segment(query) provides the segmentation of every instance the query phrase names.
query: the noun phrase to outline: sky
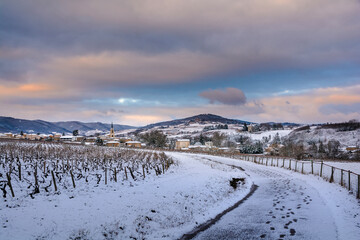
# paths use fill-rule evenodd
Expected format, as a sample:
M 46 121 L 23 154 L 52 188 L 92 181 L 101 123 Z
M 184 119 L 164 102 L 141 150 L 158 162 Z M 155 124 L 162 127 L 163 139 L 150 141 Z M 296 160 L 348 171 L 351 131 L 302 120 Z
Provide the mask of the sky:
M 203 113 L 211 113 L 225 117 L 256 122 L 287 122 L 306 123 L 339 122 L 360 118 L 360 0 L 329 1 L 325 0 L 194 0 L 190 1 L 174 0 L 64 0 L 58 1 L 36 0 L 0 0 L 0 116 L 53 121 L 64 121 L 77 120 L 87 122 L 97 121 L 140 126 L 156 122 L 192 116 Z

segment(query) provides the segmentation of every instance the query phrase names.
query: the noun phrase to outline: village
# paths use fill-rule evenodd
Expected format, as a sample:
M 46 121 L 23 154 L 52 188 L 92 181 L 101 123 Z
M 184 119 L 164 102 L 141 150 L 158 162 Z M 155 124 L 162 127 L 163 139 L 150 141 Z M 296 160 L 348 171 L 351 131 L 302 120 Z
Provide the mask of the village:
M 53 132 L 52 134 L 36 133 L 25 133 L 21 131 L 19 134 L 13 133 L 0 133 L 0 139 L 7 139 L 58 143 L 78 145 L 93 145 L 118 148 L 119 147 L 131 148 L 160 149 L 196 152 L 238 152 L 248 154 L 260 154 L 280 156 L 290 151 L 286 145 L 287 139 L 294 135 L 301 140 L 301 134 L 310 129 L 315 132 L 316 140 L 308 137 L 308 151 L 301 151 L 298 149 L 289 149 L 293 152 L 293 157 L 301 159 L 305 159 L 323 155 L 323 158 L 327 158 L 331 151 L 345 159 L 360 153 L 359 142 L 352 141 L 339 143 L 325 137 L 317 137 L 318 133 L 317 126 L 310 127 L 304 126 L 299 127 L 295 126 L 283 126 L 280 124 L 271 125 L 267 124 L 224 124 L 212 122 L 203 123 L 194 121 L 172 126 L 160 126 L 147 129 L 135 129 L 115 131 L 113 123 L 108 132 L 104 132 L 97 130 L 89 132 L 81 132 L 74 130 L 72 134 L 59 133 Z M 147 133 L 149 136 L 150 140 L 144 137 Z M 162 143 L 155 143 L 159 138 Z M 326 155 L 325 147 L 329 153 Z M 314 147 L 317 152 L 312 152 Z M 322 142 L 324 138 L 324 145 Z

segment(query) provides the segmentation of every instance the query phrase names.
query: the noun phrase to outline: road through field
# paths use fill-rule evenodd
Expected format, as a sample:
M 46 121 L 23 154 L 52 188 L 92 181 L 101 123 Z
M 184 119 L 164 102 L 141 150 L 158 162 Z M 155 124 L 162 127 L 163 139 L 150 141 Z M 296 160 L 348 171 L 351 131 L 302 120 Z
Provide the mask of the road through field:
M 310 184 L 302 178 L 311 176 L 305 176 L 285 170 L 273 167 L 268 167 L 244 161 L 239 161 L 210 156 L 198 155 L 195 158 L 231 164 L 242 167 L 252 180 L 258 187 L 251 197 L 244 201 L 241 205 L 225 215 L 213 225 L 204 231 L 199 233 L 194 239 L 302 239 L 359 239 L 360 231 L 359 203 L 351 197 L 349 202 L 346 192 L 338 192 L 338 187 L 314 178 L 314 183 Z M 324 191 L 319 189 L 328 187 L 335 194 L 345 195 L 345 202 L 334 195 L 334 201 L 330 201 Z M 347 204 L 350 206 L 343 206 L 340 204 Z

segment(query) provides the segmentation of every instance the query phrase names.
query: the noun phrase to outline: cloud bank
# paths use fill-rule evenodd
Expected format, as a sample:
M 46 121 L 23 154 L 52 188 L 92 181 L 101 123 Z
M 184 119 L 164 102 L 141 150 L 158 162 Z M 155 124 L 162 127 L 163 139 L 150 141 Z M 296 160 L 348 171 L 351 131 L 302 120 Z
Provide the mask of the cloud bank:
M 198 95 L 207 99 L 212 103 L 216 103 L 216 102 L 228 105 L 238 105 L 245 104 L 246 102 L 246 97 L 242 90 L 235 88 L 227 88 L 224 90 L 211 90 L 203 91 Z

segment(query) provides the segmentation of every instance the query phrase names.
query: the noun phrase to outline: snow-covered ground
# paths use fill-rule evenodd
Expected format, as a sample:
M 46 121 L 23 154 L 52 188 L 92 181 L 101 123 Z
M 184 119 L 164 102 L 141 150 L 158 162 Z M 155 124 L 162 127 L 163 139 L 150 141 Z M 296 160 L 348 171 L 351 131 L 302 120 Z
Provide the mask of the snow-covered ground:
M 332 140 L 335 140 L 340 142 L 341 146 L 359 146 L 360 144 L 360 129 L 359 129 L 352 131 L 338 131 L 335 129 L 318 129 L 314 127 L 312 127 L 310 131 L 305 130 L 303 131 L 293 132 L 287 136 L 287 137 L 295 142 L 313 142 L 318 143 L 316 142 L 322 141 L 325 145 L 328 141 Z
M 288 135 L 292 130 L 270 130 L 272 131 L 267 131 L 256 133 L 243 133 L 241 134 L 246 135 L 250 137 L 251 139 L 256 140 L 261 140 L 265 137 L 267 137 L 271 136 L 271 139 L 273 139 L 276 134 L 279 134 L 280 137 L 283 137 Z
M 359 239 L 360 233 L 360 203 L 353 195 L 349 195 L 346 189 L 336 184 L 331 184 L 318 177 L 310 175 L 304 175 L 291 171 L 275 167 L 265 166 L 239 160 L 210 156 L 204 156 L 205 159 L 213 160 L 242 167 L 251 178 L 258 188 L 252 196 L 241 205 L 225 216 L 218 222 L 205 231 L 199 234 L 195 239 L 309 239 Z
M 236 190 L 229 186 L 229 180 L 233 177 L 248 177 L 238 169 L 205 160 L 196 156 L 176 153 L 171 153 L 172 157 L 178 161 L 178 165 L 172 165 L 166 174 L 158 176 L 150 176 L 140 181 L 111 182 L 107 185 L 81 184 L 74 189 L 60 190 L 62 194 L 46 194 L 45 192 L 35 195 L 35 200 L 29 197 L 0 199 L 0 239 L 128 239 L 132 238 L 141 239 L 176 239 L 200 224 L 215 216 L 241 199 L 248 193 L 252 183 L 249 179 Z
M 109 182 L 108 185 L 80 184 L 74 189 L 61 190 L 61 195 L 41 192 L 34 197 L 0 199 L 0 239 L 163 239 L 177 239 L 231 206 L 247 195 L 252 184 L 258 185 L 257 190 L 241 205 L 225 215 L 211 227 L 198 235 L 195 239 L 357 239 L 360 234 L 360 202 L 345 189 L 336 184 L 327 182 L 317 176 L 305 175 L 281 168 L 260 165 L 240 160 L 197 154 L 169 152 L 168 154 L 177 161 L 178 165 L 172 165 L 166 173 L 160 176 L 150 175 L 145 180 L 135 181 Z M 246 177 L 246 183 L 235 190 L 229 186 L 229 180 L 234 177 Z M 246 170 L 242 171 L 227 165 L 234 165 Z
M 330 161 L 326 161 L 325 164 L 336 167 L 341 169 L 348 170 L 357 174 L 360 174 L 360 162 L 340 162 Z

